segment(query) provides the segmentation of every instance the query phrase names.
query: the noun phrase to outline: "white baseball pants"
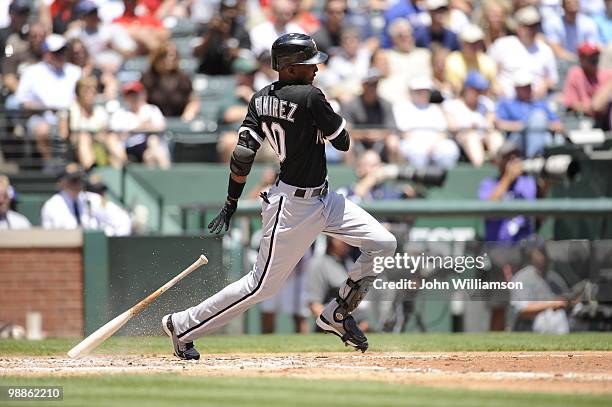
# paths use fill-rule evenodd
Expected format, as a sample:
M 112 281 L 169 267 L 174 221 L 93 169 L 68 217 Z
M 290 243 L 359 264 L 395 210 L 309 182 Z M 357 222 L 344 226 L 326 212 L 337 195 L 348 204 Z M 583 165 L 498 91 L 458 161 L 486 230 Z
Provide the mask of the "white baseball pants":
M 393 256 L 396 248 L 396 239 L 380 223 L 364 210 L 341 195 L 331 190 L 324 196 L 310 197 L 311 192 L 317 188 L 309 188 L 304 198 L 294 196 L 296 188 L 279 181 L 277 185 L 272 187 L 268 194 L 269 203 L 262 202 L 262 224 L 263 234 L 256 264 L 250 272 L 199 304 L 186 310 L 174 313 L 172 319 L 178 338 L 184 343 L 192 341 L 205 334 L 216 330 L 244 312 L 255 304 L 272 296 L 280 289 L 292 270 L 319 233 L 330 235 L 360 249 L 362 253 L 348 274 L 353 281 L 375 274 L 373 270 L 374 258 L 380 256 Z

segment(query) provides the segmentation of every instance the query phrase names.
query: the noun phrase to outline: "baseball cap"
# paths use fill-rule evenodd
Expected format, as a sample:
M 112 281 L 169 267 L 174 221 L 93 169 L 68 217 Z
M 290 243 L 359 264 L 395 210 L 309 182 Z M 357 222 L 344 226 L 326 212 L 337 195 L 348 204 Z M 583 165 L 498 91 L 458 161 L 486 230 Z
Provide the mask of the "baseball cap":
M 533 84 L 533 76 L 530 71 L 524 70 L 520 70 L 516 72 L 515 72 L 512 77 L 513 85 L 516 87 L 521 87 L 531 85 Z
M 140 93 L 144 88 L 143 84 L 141 82 L 137 81 L 133 81 L 125 84 L 122 89 L 122 91 L 124 95 L 130 93 Z
M 78 3 L 78 4 L 76 8 L 76 11 L 79 16 L 83 16 L 95 13 L 97 14 L 98 8 L 97 4 L 95 3 L 91 0 L 83 0 Z
M 13 0 L 10 5 L 9 8 L 9 13 L 23 14 L 28 13 L 31 11 L 31 7 L 30 0 Z
M 442 8 L 447 8 L 448 6 L 448 0 L 426 0 L 425 6 L 426 10 L 431 11 L 436 10 Z
M 461 31 L 460 36 L 460 40 L 467 43 L 474 43 L 480 41 L 484 39 L 484 34 L 481 28 L 474 24 L 467 24 Z
M 425 76 L 419 76 L 421 77 L 416 77 L 410 80 L 409 84 L 409 88 L 412 90 L 430 90 L 433 88 L 433 84 L 430 78 L 429 78 Z
M 522 25 L 529 26 L 540 23 L 541 21 L 540 13 L 538 11 L 534 6 L 527 6 L 520 9 L 514 14 L 514 18 L 518 23 Z
M 489 81 L 481 74 L 475 70 L 471 70 L 468 74 L 464 82 L 464 88 L 469 88 L 467 87 L 473 88 L 481 92 L 487 90 L 489 87 Z
M 67 45 L 66 39 L 62 36 L 58 34 L 49 34 L 45 39 L 43 44 L 43 48 L 45 52 L 50 52 L 54 53 L 63 50 Z
M 238 7 L 238 1 L 236 0 L 222 0 L 221 3 L 222 8 L 234 8 Z
M 79 180 L 83 178 L 85 174 L 83 168 L 78 164 L 73 162 L 66 165 L 59 174 L 58 179 L 64 179 L 68 180 L 73 181 Z
M 579 55 L 587 56 L 591 56 L 595 55 L 600 54 L 600 49 L 598 45 L 593 43 L 585 42 L 580 44 L 577 50 Z
M 362 82 L 365 83 L 374 83 L 379 81 L 381 77 L 381 74 L 379 70 L 375 68 L 372 68 L 368 70 L 368 71 Z

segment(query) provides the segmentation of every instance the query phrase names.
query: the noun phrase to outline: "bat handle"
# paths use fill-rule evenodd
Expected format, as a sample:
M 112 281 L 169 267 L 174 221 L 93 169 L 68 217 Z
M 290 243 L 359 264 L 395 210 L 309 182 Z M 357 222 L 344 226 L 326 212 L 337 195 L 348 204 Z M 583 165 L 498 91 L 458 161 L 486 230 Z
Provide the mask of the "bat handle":
M 208 263 L 208 261 L 207 257 L 203 254 L 201 256 L 200 254 L 199 260 L 200 264 L 204 265 Z

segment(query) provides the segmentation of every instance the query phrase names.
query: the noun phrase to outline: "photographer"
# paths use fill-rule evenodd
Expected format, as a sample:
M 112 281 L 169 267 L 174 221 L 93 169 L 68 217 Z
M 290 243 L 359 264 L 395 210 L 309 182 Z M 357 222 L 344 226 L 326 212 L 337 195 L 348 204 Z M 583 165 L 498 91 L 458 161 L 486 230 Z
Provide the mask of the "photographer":
M 232 63 L 238 56 L 241 49 L 249 49 L 251 46 L 250 38 L 243 25 L 238 22 L 239 16 L 238 3 L 233 0 L 225 0 L 221 2 L 219 13 L 213 17 L 205 27 L 199 44 L 194 47 L 193 55 L 201 60 L 198 70 L 199 73 L 211 75 L 232 75 Z
M 497 178 L 486 178 L 481 182 L 479 190 L 479 200 L 500 201 L 521 199 L 534 201 L 537 197 L 537 187 L 536 180 L 532 177 L 523 175 L 523 165 L 520 159 L 520 148 L 518 144 L 507 140 L 498 151 L 496 160 L 499 173 Z M 485 219 L 485 241 L 494 241 L 515 242 L 528 237 L 534 232 L 534 220 L 521 215 L 510 218 Z

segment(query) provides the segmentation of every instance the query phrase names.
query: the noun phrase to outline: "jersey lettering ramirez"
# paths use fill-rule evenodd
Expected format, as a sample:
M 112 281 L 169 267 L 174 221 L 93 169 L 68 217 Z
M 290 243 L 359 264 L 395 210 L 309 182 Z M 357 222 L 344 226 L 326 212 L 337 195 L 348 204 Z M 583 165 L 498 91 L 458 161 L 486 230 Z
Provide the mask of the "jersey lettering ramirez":
M 332 140 L 340 134 L 346 125 L 345 120 L 333 111 L 320 89 L 310 85 L 299 85 L 276 82 L 258 91 L 249 102 L 248 112 L 239 131 L 247 130 L 260 146 L 266 138 L 280 159 L 280 180 L 290 185 L 298 187 L 315 187 L 324 183 L 327 174 L 324 139 Z

